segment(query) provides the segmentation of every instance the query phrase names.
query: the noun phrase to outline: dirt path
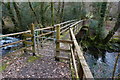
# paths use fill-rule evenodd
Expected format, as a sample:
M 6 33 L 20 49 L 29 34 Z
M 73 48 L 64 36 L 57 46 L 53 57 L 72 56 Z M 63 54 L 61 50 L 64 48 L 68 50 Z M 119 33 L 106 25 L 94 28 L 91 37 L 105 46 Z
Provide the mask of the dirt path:
M 23 56 L 19 57 L 17 57 L 17 60 L 16 60 L 7 67 L 2 73 L 3 78 L 62 78 L 66 80 L 67 78 L 67 80 L 71 78 L 71 72 L 69 66 L 69 62 L 67 61 L 61 60 L 63 61 L 58 62 L 54 60 L 55 44 L 53 42 L 49 42 L 48 41 L 47 46 L 43 46 L 42 50 L 40 47 L 39 50 L 39 56 L 40 54 L 43 56 L 41 56 L 36 60 L 33 62 L 28 62 L 28 58 L 32 55 Z M 4 62 L 4 59 L 3 60 Z

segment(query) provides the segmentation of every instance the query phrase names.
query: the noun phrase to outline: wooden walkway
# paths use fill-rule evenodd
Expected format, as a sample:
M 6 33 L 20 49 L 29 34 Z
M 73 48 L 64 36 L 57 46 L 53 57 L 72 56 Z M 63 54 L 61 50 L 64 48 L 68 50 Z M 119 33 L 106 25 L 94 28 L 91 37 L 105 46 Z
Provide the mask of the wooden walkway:
M 58 24 L 54 25 L 54 27 L 48 27 L 39 29 L 35 29 L 35 27 L 33 23 L 31 26 L 31 30 L 26 31 L 12 34 L 2 35 L 0 37 L 14 36 L 18 35 L 22 35 L 22 40 L 16 42 L 10 43 L 3 45 L 0 46 L 0 48 L 10 45 L 16 44 L 19 43 L 23 43 L 23 47 L 19 50 L 16 50 L 14 53 L 21 51 L 23 51 L 25 55 L 26 54 L 32 53 L 33 56 L 37 56 L 42 50 L 43 45 L 44 47 L 44 42 L 47 40 L 53 40 L 56 47 L 55 48 L 53 57 L 56 61 L 65 60 L 69 61 L 70 66 L 71 70 L 72 78 L 79 80 L 80 79 L 94 79 L 92 74 L 83 55 L 83 53 L 80 46 L 78 44 L 75 37 L 75 34 L 78 33 L 81 28 L 80 25 L 86 21 L 84 20 L 75 21 L 77 20 L 70 20 L 72 21 L 68 21 Z M 66 49 L 63 47 L 61 47 L 65 45 L 67 45 Z M 63 55 L 65 54 L 68 53 L 68 55 L 67 56 Z M 54 45 L 52 45 L 48 47 L 52 47 Z M 38 62 L 35 64 L 39 64 L 39 60 Z M 63 39 L 62 36 L 65 36 Z M 49 56 L 47 59 L 49 60 Z M 43 54 L 40 55 L 44 55 L 44 52 Z M 44 51 L 47 52 L 47 50 Z M 48 55 L 50 55 L 49 52 Z M 54 60 L 53 63 L 55 63 Z M 50 65 L 53 66 L 53 64 Z M 47 67 L 46 65 L 45 67 Z M 48 49 L 49 51 L 49 48 Z

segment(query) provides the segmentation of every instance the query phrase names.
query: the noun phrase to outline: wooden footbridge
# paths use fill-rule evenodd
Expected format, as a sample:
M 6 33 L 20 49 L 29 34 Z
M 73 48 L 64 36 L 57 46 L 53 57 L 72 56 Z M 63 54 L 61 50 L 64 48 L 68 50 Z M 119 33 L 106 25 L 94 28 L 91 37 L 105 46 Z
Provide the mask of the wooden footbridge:
M 79 46 L 75 36 L 81 29 L 84 24 L 85 26 L 85 21 L 87 20 L 78 20 L 80 21 L 74 20 L 70 20 L 72 21 L 67 21 L 59 24 L 53 25 L 55 26 L 48 27 L 37 29 L 35 29 L 35 25 L 33 23 L 31 26 L 31 30 L 26 31 L 17 33 L 2 35 L 0 35 L 0 39 L 2 37 L 14 36 L 18 35 L 22 36 L 22 39 L 20 40 L 15 42 L 2 45 L 0 45 L 0 48 L 8 46 L 8 45 L 12 45 L 20 43 L 21 43 L 23 44 L 22 48 L 13 52 L 15 53 L 22 50 L 23 52 L 24 50 L 24 54 L 28 53 L 29 51 L 33 53 L 33 56 L 37 56 L 37 52 L 38 53 L 40 52 L 36 49 L 40 48 L 37 46 L 41 46 L 42 47 L 44 41 L 47 40 L 53 40 L 56 44 L 56 49 L 55 53 L 56 52 L 54 56 L 56 61 L 60 61 L 58 60 L 63 59 L 69 60 L 71 69 L 71 72 L 74 76 L 75 74 L 75 79 L 81 80 L 84 79 L 94 79 L 92 74 L 87 63 L 83 54 L 83 53 L 82 49 L 80 45 Z M 62 51 L 67 52 L 69 52 L 69 54 L 70 52 L 69 57 L 67 57 L 61 56 L 60 52 Z M 64 43 L 69 45 L 68 49 L 65 49 L 61 48 L 61 43 L 64 44 Z M 65 33 L 69 36 L 65 37 L 68 39 L 62 39 L 61 36 L 65 35 Z M 28 47 L 32 47 L 31 49 Z

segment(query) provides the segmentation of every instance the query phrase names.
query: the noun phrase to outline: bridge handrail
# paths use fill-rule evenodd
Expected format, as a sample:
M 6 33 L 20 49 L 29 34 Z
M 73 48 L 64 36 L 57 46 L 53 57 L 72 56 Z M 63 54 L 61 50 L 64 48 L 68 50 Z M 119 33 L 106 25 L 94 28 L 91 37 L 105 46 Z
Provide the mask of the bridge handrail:
M 11 45 L 18 44 L 19 43 L 23 43 L 28 40 L 32 40 L 30 39 L 31 38 L 33 37 L 31 36 L 35 36 L 31 34 L 31 30 L 33 29 L 25 31 L 14 33 L 2 35 L 0 35 L 0 38 L 7 37 L 11 36 L 22 35 L 22 37 L 23 39 L 23 35 L 26 34 L 27 34 L 26 37 L 28 35 L 30 38 L 25 39 L 24 39 L 17 41 L 5 44 L 0 45 L 0 48 L 5 47 Z M 40 31 L 48 29 L 51 30 L 51 28 L 55 28 L 52 26 L 48 27 L 39 29 L 34 29 L 34 31 Z M 76 20 L 68 20 L 70 21 L 66 21 L 59 24 L 59 25 L 63 25 L 74 21 Z M 54 33 L 52 32 L 54 31 L 46 33 L 45 34 L 41 34 L 40 36 L 52 34 L 50 33 Z M 28 43 L 26 44 L 30 44 L 32 43 Z M 57 23 L 55 26 L 58 25 Z M 34 24 L 33 25 L 34 27 Z M 30 33 L 30 34 L 29 35 L 29 33 Z M 2 40 L 2 39 L 1 38 L 1 40 Z
M 18 35 L 31 32 L 31 30 L 26 30 L 28 31 L 25 31 L 14 33 L 2 35 L 0 35 L 0 37 L 5 37 Z M 59 24 L 55 24 L 54 26 L 66 24 L 77 20 L 68 20 L 70 21 L 66 21 Z M 49 27 L 39 29 L 35 29 L 35 31 L 37 31 L 47 29 L 54 28 L 52 27 L 53 26 Z
M 29 38 L 25 40 L 21 40 L 14 42 L 2 45 L 0 45 L 0 48 L 5 47 L 11 45 L 17 44 L 28 40 L 32 40 Z
M 71 28 L 69 29 L 70 31 L 71 39 L 72 39 L 74 47 L 75 47 L 77 53 L 78 59 L 82 68 L 83 72 L 84 75 L 86 79 L 90 79 L 94 80 L 93 76 L 91 72 L 85 59 L 83 55 L 83 53 L 80 47 L 77 42 L 77 41 L 73 32 L 73 29 Z M 75 25 L 81 21 L 77 22 L 76 24 L 73 24 Z M 73 27 L 73 25 L 71 26 L 72 27 Z
M 55 24 L 54 27 L 56 27 L 57 25 L 61 25 L 65 24 L 76 21 L 77 20 L 68 20 L 70 21 L 61 22 L 63 23 Z
M 69 27 L 71 28 L 84 21 L 85 20 L 80 20 L 76 22 Z
M 18 35 L 31 32 L 32 31 L 28 30 L 26 31 L 15 33 L 8 34 L 4 35 L 0 35 L 0 37 L 5 37 Z
M 62 34 L 62 33 L 67 31 L 67 29 L 68 31 L 70 27 L 73 27 L 78 24 L 84 21 L 85 20 L 78 20 L 80 21 L 75 21 L 68 24 L 62 27 L 60 27 L 60 34 Z
M 75 23 L 76 22 L 72 22 L 62 27 L 60 27 L 60 30 L 62 30 L 69 27 L 71 25 Z

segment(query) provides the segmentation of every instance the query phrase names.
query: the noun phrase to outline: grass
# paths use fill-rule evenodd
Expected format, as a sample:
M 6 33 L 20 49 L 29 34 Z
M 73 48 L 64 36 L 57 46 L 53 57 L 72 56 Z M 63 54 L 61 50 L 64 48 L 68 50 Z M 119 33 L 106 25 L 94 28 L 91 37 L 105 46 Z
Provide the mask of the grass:
M 8 64 L 3 64 L 5 65 L 0 65 L 0 72 L 1 72 L 7 68 Z
M 59 61 L 63 62 L 67 61 L 62 59 Z
M 33 62 L 37 60 L 43 56 L 39 55 L 37 56 L 32 56 L 28 57 L 27 62 Z
M 66 36 L 69 31 L 64 32 L 62 35 L 59 36 L 62 38 Z

